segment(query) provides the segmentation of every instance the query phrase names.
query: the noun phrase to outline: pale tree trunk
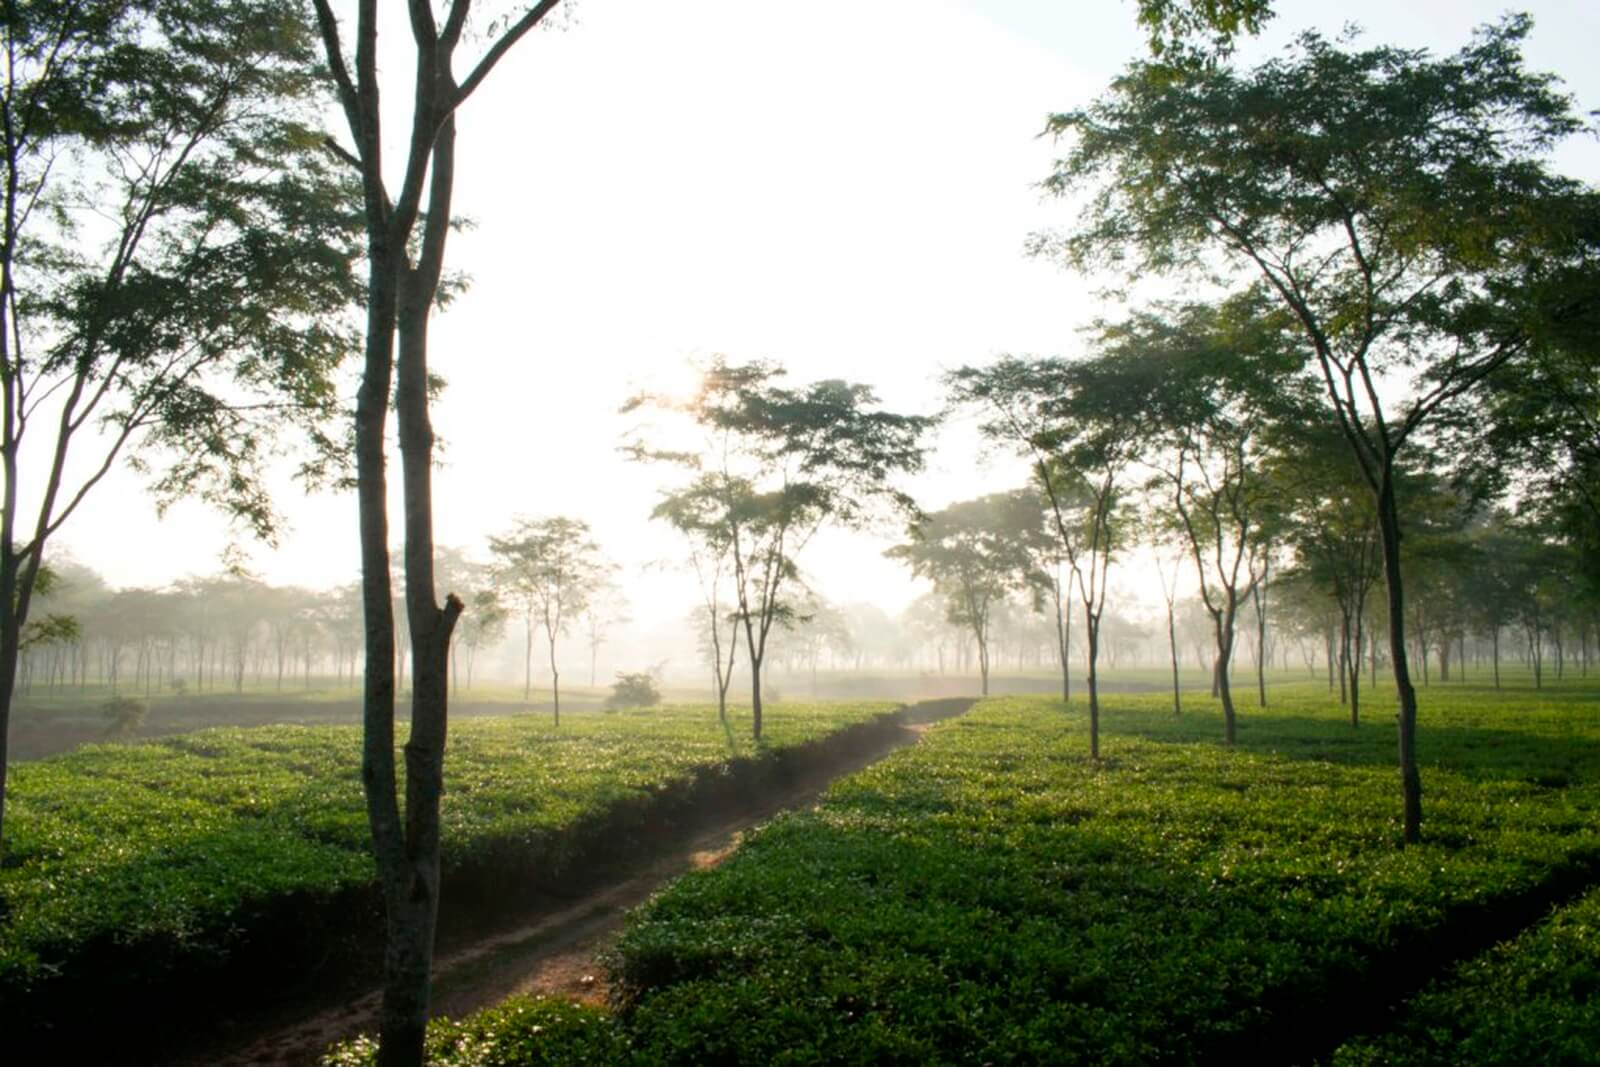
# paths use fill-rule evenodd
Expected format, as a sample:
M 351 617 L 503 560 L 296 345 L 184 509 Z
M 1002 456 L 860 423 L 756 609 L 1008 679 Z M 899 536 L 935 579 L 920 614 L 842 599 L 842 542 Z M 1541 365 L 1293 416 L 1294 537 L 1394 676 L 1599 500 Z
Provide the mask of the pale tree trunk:
M 1257 616 L 1257 655 L 1258 707 L 1267 708 L 1267 694 L 1265 680 L 1265 670 L 1267 655 L 1266 595 L 1265 590 L 1270 564 L 1270 558 L 1263 563 L 1263 570 L 1259 580 L 1252 587 L 1251 592 Z
M 529 700 L 531 695 L 531 668 L 534 627 L 531 611 L 525 616 L 525 678 L 523 700 L 525 705 Z
M 547 627 L 548 656 L 552 675 L 552 687 L 554 722 L 554 727 L 559 728 L 560 724 L 559 689 L 559 673 L 557 668 L 556 651 L 556 634 L 553 629 Z
M 1181 714 L 1179 659 L 1175 635 L 1175 612 L 1173 602 L 1169 600 L 1167 606 L 1167 617 L 1169 636 L 1169 649 L 1171 665 L 1173 688 L 1173 708 L 1175 717 Z
M 1062 702 L 1070 703 L 1071 698 L 1070 643 L 1070 611 L 1066 609 L 1065 599 L 1069 595 L 1067 587 L 1060 581 L 1058 567 L 1058 576 L 1055 587 L 1058 656 L 1062 674 Z

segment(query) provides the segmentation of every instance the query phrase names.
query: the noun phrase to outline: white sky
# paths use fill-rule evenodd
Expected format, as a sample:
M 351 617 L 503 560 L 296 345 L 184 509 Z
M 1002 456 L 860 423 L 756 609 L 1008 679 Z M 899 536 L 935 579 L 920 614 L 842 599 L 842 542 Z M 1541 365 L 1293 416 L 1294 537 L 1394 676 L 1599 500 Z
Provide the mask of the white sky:
M 615 410 L 635 388 L 687 383 L 687 361 L 714 353 L 784 362 L 796 383 L 834 376 L 870 383 L 895 410 L 934 411 L 940 371 L 1007 352 L 1072 353 L 1076 328 L 1094 315 L 1093 283 L 1021 254 L 1028 232 L 1065 222 L 1064 205 L 1041 201 L 1034 185 L 1048 173 L 1052 146 L 1036 137 L 1048 113 L 1087 103 L 1142 47 L 1131 4 L 1117 0 L 874 0 L 825 8 L 766 0 L 578 0 L 564 29 L 524 40 L 460 114 L 457 209 L 478 227 L 451 240 L 449 266 L 471 274 L 473 287 L 434 323 L 433 366 L 451 385 L 434 410 L 435 429 L 449 444 L 435 479 L 436 541 L 477 553 L 517 515 L 565 514 L 586 520 L 624 570 L 635 619 L 680 618 L 695 598 L 689 577 L 647 564 L 681 556 L 676 538 L 646 522 L 663 472 L 628 465 L 614 451 L 628 424 Z M 90 501 L 57 541 L 117 586 L 152 585 L 216 569 L 226 524 L 202 505 L 182 505 L 158 521 L 136 475 L 120 471 Z M 1332 34 L 1347 20 L 1366 27 L 1368 41 L 1454 50 L 1504 6 L 1476 1 L 1318 3 L 1281 0 L 1269 33 L 1241 51 L 1258 58 L 1310 25 Z M 287 484 L 280 499 L 294 526 L 279 550 L 255 549 L 252 567 L 273 583 L 326 586 L 354 579 L 358 564 L 353 497 L 301 495 Z M 1530 68 L 1559 73 L 1585 112 L 1600 106 L 1600 2 L 1547 0 L 1524 5 L 1537 21 L 1526 51 Z M 899 568 L 879 558 L 885 540 L 830 535 L 802 561 L 820 591 L 838 602 L 872 599 L 895 611 L 916 593 Z M 1019 482 L 1006 465 L 981 466 L 959 428 L 947 435 L 915 492 L 929 508 Z M 1590 182 L 1600 178 L 1600 151 L 1592 140 L 1565 147 L 1558 165 Z M 399 5 L 384 5 L 386 40 L 409 42 Z

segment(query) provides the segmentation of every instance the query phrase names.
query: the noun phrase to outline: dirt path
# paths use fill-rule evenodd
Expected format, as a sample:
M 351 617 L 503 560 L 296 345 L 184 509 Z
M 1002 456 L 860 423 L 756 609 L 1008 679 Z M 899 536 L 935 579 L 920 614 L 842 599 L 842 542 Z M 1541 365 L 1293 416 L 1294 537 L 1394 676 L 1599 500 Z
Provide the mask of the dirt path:
M 618 932 L 626 913 L 668 882 L 690 870 L 714 866 L 733 852 L 746 832 L 782 811 L 810 806 L 832 780 L 858 770 L 919 739 L 931 723 L 965 712 L 975 701 L 961 697 L 914 704 L 903 710 L 900 728 L 883 741 L 798 776 L 788 787 L 710 821 L 685 828 L 682 835 L 610 885 L 574 903 L 530 913 L 509 929 L 441 953 L 435 962 L 433 1009 L 437 1015 L 460 1016 L 516 994 L 556 994 L 597 1003 L 605 1001 L 608 989 L 599 957 Z M 380 994 L 375 990 L 291 1024 L 269 1028 L 248 1039 L 213 1048 L 186 1061 L 195 1065 L 313 1065 L 329 1044 L 375 1028 Z

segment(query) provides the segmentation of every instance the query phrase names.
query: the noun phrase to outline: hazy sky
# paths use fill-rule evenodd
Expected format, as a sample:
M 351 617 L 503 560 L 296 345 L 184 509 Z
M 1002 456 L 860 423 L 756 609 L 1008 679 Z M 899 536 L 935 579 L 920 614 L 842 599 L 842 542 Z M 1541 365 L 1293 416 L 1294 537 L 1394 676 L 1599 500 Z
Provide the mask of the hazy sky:
M 1142 46 L 1130 4 L 1116 0 L 873 0 L 826 8 L 765 0 L 577 0 L 562 28 L 523 41 L 460 115 L 457 209 L 477 226 L 451 240 L 449 265 L 471 275 L 472 288 L 434 323 L 433 365 L 450 383 L 433 416 L 447 447 L 435 483 L 437 542 L 476 552 L 518 514 L 583 517 L 629 574 L 635 617 L 680 616 L 694 598 L 688 578 L 643 566 L 679 555 L 676 539 L 646 522 L 663 472 L 629 466 L 614 451 L 628 424 L 616 408 L 636 388 L 686 386 L 690 361 L 716 353 L 783 362 L 797 382 L 837 376 L 872 384 L 895 409 L 932 412 L 941 370 L 1008 352 L 1072 353 L 1076 328 L 1094 315 L 1093 283 L 1021 254 L 1028 232 L 1064 222 L 1064 205 L 1041 201 L 1035 184 L 1048 173 L 1053 148 L 1037 136 L 1048 113 L 1087 103 Z M 201 505 L 183 505 L 158 522 L 134 475 L 119 472 L 66 528 L 59 542 L 116 585 L 153 585 L 215 569 L 227 527 Z M 1492 2 L 1280 2 L 1270 32 L 1241 51 L 1259 57 L 1310 25 L 1334 33 L 1345 20 L 1365 26 L 1368 40 L 1453 50 L 1506 8 Z M 325 586 L 354 579 L 358 561 L 353 497 L 301 495 L 286 483 L 281 500 L 294 525 L 279 551 L 256 548 L 252 566 L 274 583 Z M 1585 111 L 1600 107 L 1600 2 L 1527 3 L 1537 22 L 1527 49 L 1530 67 L 1558 72 Z M 914 590 L 879 553 L 887 542 L 835 537 L 818 543 L 806 564 L 820 590 L 837 601 L 875 599 L 896 609 Z M 981 466 L 958 427 L 913 488 L 929 507 L 1013 485 L 1011 469 Z M 1600 151 L 1591 140 L 1562 150 L 1561 168 L 1592 181 L 1600 177 Z M 400 5 L 384 5 L 386 39 L 407 43 Z

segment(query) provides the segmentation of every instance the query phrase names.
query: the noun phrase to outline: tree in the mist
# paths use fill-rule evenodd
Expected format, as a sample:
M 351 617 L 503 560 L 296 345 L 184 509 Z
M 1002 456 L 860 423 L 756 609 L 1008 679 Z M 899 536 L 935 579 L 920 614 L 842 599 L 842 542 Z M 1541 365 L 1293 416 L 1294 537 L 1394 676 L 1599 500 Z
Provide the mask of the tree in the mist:
M 452 682 L 456 684 L 464 672 L 466 685 L 470 691 L 477 654 L 486 646 L 492 646 L 504 637 L 510 617 L 510 612 L 494 587 L 485 587 L 463 595 L 465 610 L 459 623 L 452 648 Z M 466 650 L 465 671 L 459 673 L 454 653 L 457 648 Z
M 435 579 L 440 586 L 454 591 L 465 607 L 450 641 L 449 668 L 451 696 L 459 696 L 463 672 L 470 689 L 473 664 L 482 645 L 495 643 L 503 636 L 509 615 L 496 590 L 492 567 L 469 557 L 465 550 L 456 547 L 437 546 L 435 558 Z M 467 649 L 467 666 L 464 672 L 460 669 L 460 650 Z
M 1168 524 L 1152 524 L 1146 533 L 1151 548 L 1155 550 L 1154 562 L 1163 596 L 1172 681 L 1173 709 L 1175 716 L 1181 715 L 1180 663 L 1177 638 L 1176 607 L 1181 568 L 1187 553 L 1185 547 L 1174 538 Z
M 826 653 L 835 659 L 850 655 L 854 646 L 848 620 L 843 612 L 815 590 L 806 589 L 795 599 L 793 615 L 775 638 L 772 656 L 780 662 L 784 662 L 792 675 L 803 670 L 809 673 L 810 696 L 814 699 L 818 696 L 818 674 L 822 658 Z
M 1048 543 L 1039 497 L 1032 489 L 995 494 L 957 503 L 925 515 L 908 528 L 908 540 L 887 550 L 885 556 L 904 562 L 915 576 L 929 580 L 945 602 L 948 622 L 968 629 L 976 644 L 982 695 L 989 695 L 991 621 L 995 608 L 1013 594 L 1026 594 L 1037 608 L 1051 581 L 1037 566 L 1042 543 Z
M 1070 566 L 1084 618 L 1091 758 L 1099 760 L 1098 668 L 1101 620 L 1105 609 L 1108 577 L 1113 557 L 1128 537 L 1124 503 L 1133 488 L 1133 476 L 1152 427 L 1148 415 L 1153 405 L 1152 383 L 1138 366 L 1123 373 L 1104 361 L 1095 368 L 1057 358 L 1027 359 L 1007 357 L 985 368 L 962 367 L 945 378 L 955 400 L 981 411 L 980 428 L 985 437 L 1019 453 L 1030 462 L 1031 473 L 1045 500 L 1049 526 L 1056 535 L 1056 548 Z
M 904 652 L 904 638 L 889 615 L 878 605 L 864 602 L 846 604 L 842 609 L 851 640 L 854 669 L 859 672 L 870 663 L 880 665 L 895 663 Z
M 559 672 L 556 652 L 557 642 L 605 588 L 614 567 L 603 558 L 586 522 L 564 516 L 520 520 L 504 535 L 490 538 L 493 581 L 502 601 L 521 610 L 525 628 L 525 702 L 531 691 L 532 642 L 535 629 L 542 629 L 546 639 L 551 678 L 555 724 L 559 726 Z
M 484 23 L 478 32 L 466 36 L 472 0 L 450 0 L 441 25 L 430 2 L 405 5 L 415 58 L 408 92 L 411 108 L 397 187 L 388 185 L 378 54 L 379 3 L 363 0 L 356 10 L 353 57 L 345 53 L 346 26 L 333 11 L 332 0 L 313 0 L 330 72 L 353 144 L 328 146 L 358 173 L 362 184 L 368 269 L 363 373 L 354 424 L 366 647 L 363 705 L 363 785 L 385 905 L 386 943 L 384 991 L 380 1017 L 380 1064 L 420 1064 L 429 1003 L 429 985 L 439 892 L 439 816 L 447 726 L 448 650 L 463 603 L 453 595 L 438 604 L 433 567 L 432 497 L 433 435 L 429 415 L 428 327 L 441 287 L 455 180 L 456 112 L 507 54 L 556 7 L 560 0 L 541 0 Z M 403 810 L 395 759 L 395 629 L 389 565 L 385 430 L 391 403 L 396 413 L 402 466 L 405 598 L 414 666 Z M 454 70 L 455 56 L 465 37 L 483 46 L 463 75 Z
M 1600 601 L 1600 286 L 1586 292 L 1575 286 L 1569 296 L 1572 313 L 1555 322 L 1549 336 L 1542 338 L 1518 374 L 1491 377 L 1475 408 L 1465 416 L 1448 446 L 1450 454 L 1465 458 L 1463 473 L 1485 492 L 1503 492 L 1514 483 L 1520 513 L 1568 539 L 1578 553 L 1580 586 L 1590 602 Z M 1596 232 L 1595 254 L 1600 257 L 1600 219 L 1587 223 Z M 1488 427 L 1482 447 L 1474 447 L 1471 436 Z
M 695 573 L 702 600 L 696 612 L 696 628 L 712 671 L 720 721 L 727 721 L 727 693 L 732 681 L 740 617 L 728 600 L 733 574 L 733 533 L 726 521 L 724 481 L 713 474 L 704 474 L 691 484 L 662 498 L 651 517 L 665 521 L 689 542 L 689 563 Z
M 597 665 L 599 648 L 606 643 L 614 626 L 623 625 L 629 622 L 628 603 L 621 590 L 615 583 L 607 581 L 595 591 L 581 612 L 581 622 L 583 638 L 590 655 L 590 667 L 589 686 L 597 686 Z
M 62 594 L 71 591 L 70 581 L 63 588 L 63 580 L 57 568 L 47 565 L 40 568 L 35 582 L 34 596 L 43 612 L 36 610 L 22 631 L 20 643 L 19 679 L 23 693 L 31 682 L 35 663 L 41 658 L 46 660 L 47 683 L 53 685 L 64 651 L 82 640 L 83 630 L 80 618 L 72 613 Z
M 307 465 L 316 467 L 337 451 L 322 425 L 339 407 L 332 376 L 355 342 L 339 316 L 360 298 L 353 186 L 334 170 L 312 129 L 320 110 L 311 31 L 302 7 L 249 0 L 188 0 L 160 5 L 98 0 L 51 0 L 8 7 L 1 29 L 6 57 L 0 95 L 0 593 L 0 834 L 3 830 L 6 743 L 18 658 L 47 545 L 119 459 L 137 463 L 153 475 L 158 506 L 186 496 L 213 501 L 253 533 L 270 536 L 278 523 L 260 475 L 279 432 L 305 430 L 305 441 L 324 446 Z
M 933 665 L 940 676 L 946 675 L 949 663 L 946 655 L 959 659 L 961 646 L 965 641 L 965 631 L 950 623 L 944 598 L 937 593 L 930 591 L 919 596 L 902 611 L 898 621 L 900 626 L 910 637 L 919 652 L 933 651 Z
M 1145 463 L 1155 472 L 1151 485 L 1158 505 L 1193 562 L 1198 593 L 1212 619 L 1215 639 L 1212 688 L 1222 707 L 1225 743 L 1236 743 L 1237 719 L 1230 679 L 1240 607 L 1254 596 L 1264 575 L 1266 527 L 1276 503 L 1264 461 L 1268 431 L 1276 420 L 1296 417 L 1298 353 L 1286 342 L 1284 327 L 1256 299 L 1238 299 L 1218 305 L 1161 306 L 1100 328 L 1096 357 L 1085 364 L 1083 374 L 1090 388 L 1118 390 L 1138 381 L 1147 417 Z
M 1470 554 L 1463 577 L 1469 617 L 1473 625 L 1490 637 L 1492 674 L 1497 690 L 1502 686 L 1501 670 L 1502 632 L 1517 620 L 1519 605 L 1518 593 L 1526 535 L 1506 512 L 1496 510 L 1481 517 L 1467 533 Z
M 1421 839 L 1421 783 L 1415 749 L 1417 701 L 1407 660 L 1400 546 L 1402 508 L 1394 487 L 1395 463 L 1435 416 L 1528 349 L 1532 321 L 1547 315 L 1544 281 L 1580 258 L 1581 235 L 1571 224 L 1591 193 L 1548 172 L 1540 156 L 1581 124 L 1550 78 L 1524 71 L 1519 47 L 1530 26 L 1526 17 L 1512 16 L 1487 28 L 1454 57 L 1383 47 L 1357 51 L 1307 33 L 1287 55 L 1245 72 L 1217 64 L 1135 63 L 1089 108 L 1053 116 L 1049 127 L 1070 143 L 1046 184 L 1063 194 L 1090 191 L 1087 209 L 1066 236 L 1039 242 L 1079 268 L 1114 267 L 1139 275 L 1178 271 L 1212 277 L 1220 269 L 1253 278 L 1290 313 L 1376 504 L 1386 577 L 1390 658 L 1400 702 L 1399 743 L 1405 843 Z
M 1295 560 L 1283 577 L 1328 595 L 1337 613 L 1337 635 L 1328 651 L 1330 668 L 1338 671 L 1341 703 L 1348 703 L 1352 727 L 1360 724 L 1361 654 L 1368 597 L 1381 576 L 1381 554 L 1373 500 L 1337 428 L 1324 418 L 1312 420 L 1278 435 L 1268 466 L 1282 496 L 1286 539 Z
M 1520 536 L 1510 548 L 1509 558 L 1503 572 L 1507 577 L 1513 605 L 1512 617 L 1522 625 L 1528 663 L 1532 669 L 1535 689 L 1543 688 L 1547 655 L 1553 653 L 1558 678 L 1563 674 L 1565 662 L 1565 628 L 1579 600 L 1575 586 L 1577 578 L 1577 553 L 1572 545 L 1535 525 L 1520 524 Z
M 894 475 L 921 469 L 924 452 L 920 439 L 933 423 L 929 418 L 881 411 L 870 387 L 832 379 L 792 388 L 778 383 L 786 372 L 772 363 L 730 364 L 720 356 L 704 371 L 698 391 L 686 400 L 644 395 L 628 401 L 626 412 L 652 406 L 687 420 L 701 435 L 701 447 L 691 450 L 664 448 L 637 436 L 624 447 L 634 459 L 669 463 L 690 473 L 690 483 L 665 493 L 652 513 L 683 533 L 706 554 L 724 553 L 731 570 L 733 609 L 742 628 L 751 675 L 753 735 L 760 740 L 762 725 L 762 668 L 773 627 L 794 616 L 788 593 L 799 577 L 797 557 L 820 529 L 830 525 L 856 528 L 869 521 L 884 505 L 909 510 L 910 500 L 890 484 Z
M 1448 680 L 1451 651 L 1462 638 L 1466 623 L 1463 576 L 1473 553 L 1466 532 L 1481 510 L 1480 501 L 1432 471 L 1414 466 L 1397 470 L 1397 487 L 1407 503 L 1401 559 L 1407 587 L 1407 635 L 1422 671 L 1423 686 L 1431 685 L 1431 655 L 1437 651 L 1441 680 Z

